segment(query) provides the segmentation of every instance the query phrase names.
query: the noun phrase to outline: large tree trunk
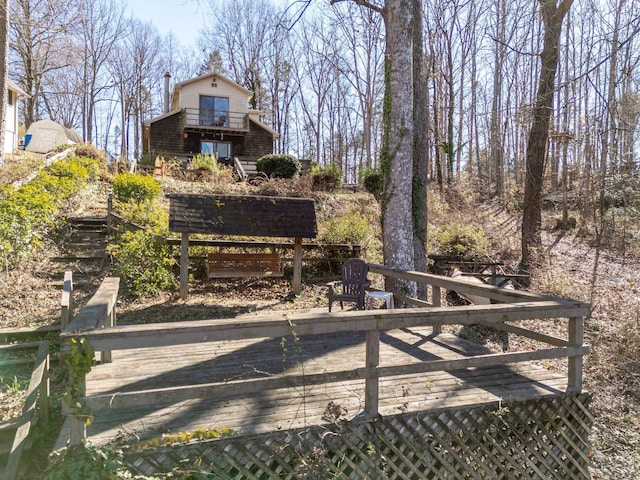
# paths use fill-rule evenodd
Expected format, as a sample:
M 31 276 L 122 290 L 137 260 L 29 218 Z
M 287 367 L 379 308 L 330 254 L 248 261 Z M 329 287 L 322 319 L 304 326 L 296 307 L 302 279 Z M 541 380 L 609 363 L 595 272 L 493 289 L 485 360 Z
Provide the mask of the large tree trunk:
M 8 36 L 9 24 L 9 0 L 1 0 L 0 3 L 0 167 L 4 162 L 4 154 L 6 123 L 6 108 L 8 97 L 7 83 L 8 77 L 7 71 L 9 40 Z
M 526 169 L 524 203 L 522 226 L 522 265 L 528 264 L 532 249 L 541 243 L 540 233 L 541 225 L 541 201 L 546 152 L 553 101 L 555 82 L 555 76 L 558 64 L 560 38 L 563 19 L 570 8 L 573 0 L 562 0 L 560 5 L 556 7 L 555 0 L 539 0 L 545 30 L 543 51 L 541 57 L 541 66 L 537 97 L 533 113 L 533 120 L 529 136 L 526 154 Z
M 386 142 L 384 163 L 387 171 L 384 196 L 383 225 L 383 250 L 386 265 L 405 270 L 414 270 L 414 225 L 412 211 L 413 175 L 414 109 L 414 97 L 412 75 L 413 68 L 412 29 L 408 27 L 414 24 L 412 0 L 387 0 L 383 13 L 386 29 L 386 63 L 387 67 L 386 82 Z M 386 288 L 390 291 L 412 296 L 416 294 L 415 284 L 407 284 L 389 279 Z
M 428 100 L 427 70 L 425 66 L 423 46 L 423 23 L 422 0 L 413 0 L 414 15 L 413 34 L 413 65 L 414 113 L 413 196 L 414 234 L 414 269 L 423 272 L 427 272 L 427 254 L 426 250 L 427 234 L 427 195 L 426 188 L 428 177 Z M 418 287 L 418 298 L 427 299 L 427 286 L 421 283 Z

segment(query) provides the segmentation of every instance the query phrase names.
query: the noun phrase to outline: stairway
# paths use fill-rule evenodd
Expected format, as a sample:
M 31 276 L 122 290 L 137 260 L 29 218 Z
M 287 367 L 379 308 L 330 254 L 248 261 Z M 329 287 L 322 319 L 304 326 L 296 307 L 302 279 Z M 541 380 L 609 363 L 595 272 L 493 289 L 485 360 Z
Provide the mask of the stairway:
M 94 216 L 67 218 L 67 224 L 69 230 L 63 242 L 61 255 L 53 259 L 61 265 L 55 278 L 61 281 L 65 271 L 72 270 L 74 289 L 94 286 L 101 281 L 105 268 L 108 264 L 106 249 L 108 242 L 108 231 L 106 217 Z

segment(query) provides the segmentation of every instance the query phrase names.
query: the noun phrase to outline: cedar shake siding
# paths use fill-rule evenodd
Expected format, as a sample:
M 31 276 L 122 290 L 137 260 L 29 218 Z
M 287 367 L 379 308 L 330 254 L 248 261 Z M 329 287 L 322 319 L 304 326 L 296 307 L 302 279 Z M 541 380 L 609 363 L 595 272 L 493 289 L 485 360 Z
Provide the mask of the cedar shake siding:
M 183 133 L 186 120 L 186 111 L 179 111 L 175 113 L 150 124 L 150 153 L 154 156 L 158 155 L 163 156 L 180 155 L 185 153 L 185 143 Z
M 242 160 L 252 160 L 254 161 L 265 155 L 273 153 L 273 137 L 271 133 L 252 121 L 249 121 L 250 131 L 249 135 L 245 140 L 244 154 L 236 154 Z

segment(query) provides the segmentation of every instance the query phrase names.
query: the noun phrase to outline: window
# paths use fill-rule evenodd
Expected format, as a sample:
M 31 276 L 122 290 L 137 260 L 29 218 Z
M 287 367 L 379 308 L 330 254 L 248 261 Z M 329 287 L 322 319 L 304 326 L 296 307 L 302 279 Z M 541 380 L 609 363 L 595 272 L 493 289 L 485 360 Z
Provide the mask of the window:
M 8 100 L 7 101 L 9 106 L 12 106 L 14 103 L 13 96 L 13 92 L 10 90 L 8 90 L 7 95 Z
M 231 143 L 226 142 L 208 141 L 201 141 L 201 153 L 209 155 L 217 154 L 219 162 L 226 164 L 231 164 Z
M 211 126 L 228 126 L 229 104 L 229 98 L 206 96 L 200 96 L 199 115 L 200 125 Z

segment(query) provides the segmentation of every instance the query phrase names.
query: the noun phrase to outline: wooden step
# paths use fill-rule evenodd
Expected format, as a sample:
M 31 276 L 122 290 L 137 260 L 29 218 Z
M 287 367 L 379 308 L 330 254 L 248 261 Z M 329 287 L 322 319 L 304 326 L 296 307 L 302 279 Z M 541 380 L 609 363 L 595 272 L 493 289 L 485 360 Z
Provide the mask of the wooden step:
M 61 262 L 92 262 L 106 259 L 106 253 L 96 253 L 94 254 L 86 253 L 79 255 L 64 255 L 53 257 L 52 261 L 60 263 Z
M 102 225 L 106 226 L 107 222 L 106 217 L 96 216 L 91 217 L 71 217 L 66 219 L 66 223 L 73 225 Z

